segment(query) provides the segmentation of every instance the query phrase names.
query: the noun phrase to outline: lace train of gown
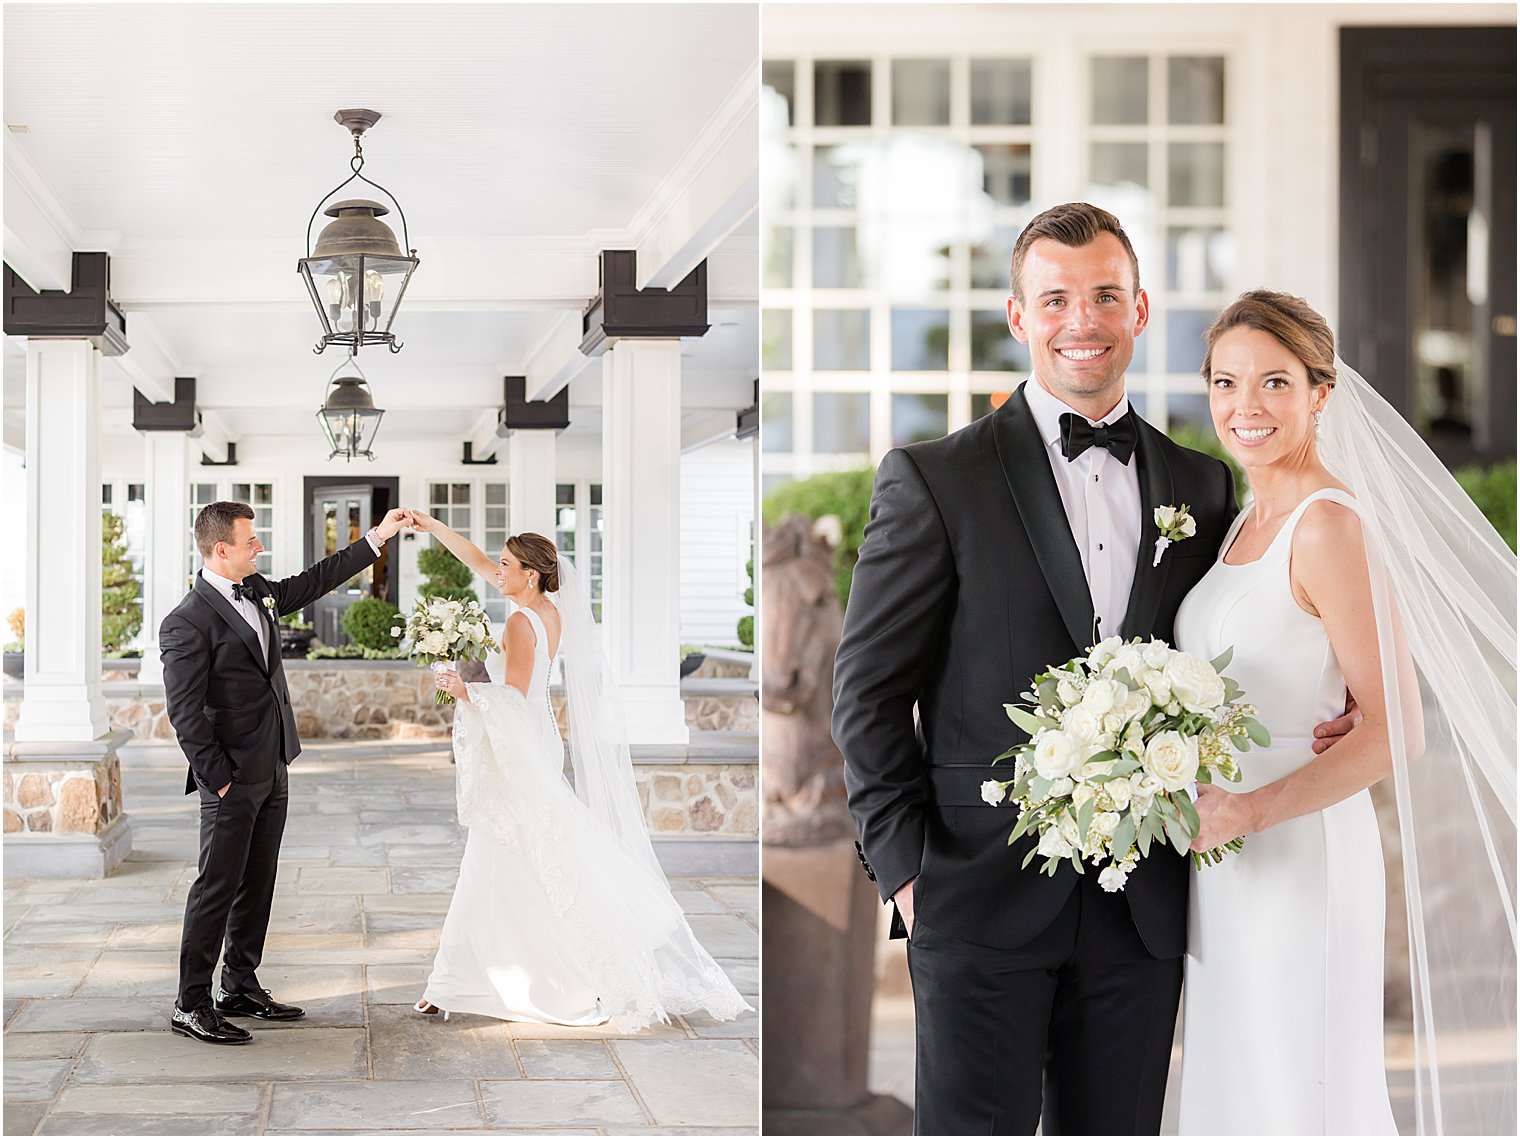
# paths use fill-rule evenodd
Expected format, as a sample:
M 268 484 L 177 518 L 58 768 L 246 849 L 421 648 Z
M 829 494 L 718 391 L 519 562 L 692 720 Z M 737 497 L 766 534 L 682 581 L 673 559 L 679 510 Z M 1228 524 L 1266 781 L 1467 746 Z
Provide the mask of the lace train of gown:
M 1378 827 L 1370 795 L 1364 790 L 1320 812 L 1293 819 L 1248 837 L 1243 852 L 1192 874 L 1184 996 L 1180 1128 L 1182 1134 L 1396 1134 L 1386 1086 L 1383 1031 L 1384 871 Z M 1292 596 L 1288 570 L 1293 531 L 1311 501 L 1325 498 L 1355 510 L 1354 499 L 1339 490 L 1321 490 L 1297 506 L 1260 560 L 1238 566 L 1218 561 L 1183 601 L 1174 625 L 1179 648 L 1208 660 L 1234 646 L 1229 669 L 1273 737 L 1273 745 L 1242 756 L 1242 781 L 1225 789 L 1249 792 L 1309 763 L 1313 727 L 1344 712 L 1345 682 L 1320 620 L 1301 609 Z M 1223 540 L 1226 551 L 1241 527 L 1243 513 Z
M 437 1007 L 505 1019 L 574 1025 L 610 1022 L 621 1032 L 634 1032 L 674 1014 L 704 1011 L 721 1020 L 732 1019 L 748 1007 L 720 967 L 696 940 L 665 879 L 638 860 L 582 804 L 563 775 L 564 748 L 549 706 L 547 637 L 538 615 L 525 608 L 537 641 L 530 701 L 504 683 L 468 685 L 470 700 L 457 706 L 454 728 L 460 822 L 470 829 L 459 878 L 441 934 L 438 953 L 424 997 Z

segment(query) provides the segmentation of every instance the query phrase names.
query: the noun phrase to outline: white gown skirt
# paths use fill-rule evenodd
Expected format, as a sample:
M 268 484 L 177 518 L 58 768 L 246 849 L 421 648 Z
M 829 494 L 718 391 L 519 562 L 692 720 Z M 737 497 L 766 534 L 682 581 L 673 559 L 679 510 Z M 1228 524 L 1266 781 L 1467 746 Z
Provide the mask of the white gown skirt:
M 1385 879 L 1379 830 L 1370 795 L 1365 790 L 1326 809 L 1293 819 L 1247 838 L 1243 852 L 1192 873 L 1184 997 L 1184 1034 L 1179 1129 L 1182 1134 L 1396 1135 L 1383 1069 L 1383 946 Z M 1300 766 L 1311 741 L 1283 741 L 1266 750 L 1253 750 L 1243 764 L 1252 789 Z
M 440 936 L 440 945 L 424 998 L 439 1008 L 508 1020 L 580 1026 L 602 1024 L 609 1018 L 599 1007 L 594 989 L 576 967 L 577 954 L 563 935 L 563 927 L 530 865 L 518 854 L 478 830 L 469 831 L 457 885 Z

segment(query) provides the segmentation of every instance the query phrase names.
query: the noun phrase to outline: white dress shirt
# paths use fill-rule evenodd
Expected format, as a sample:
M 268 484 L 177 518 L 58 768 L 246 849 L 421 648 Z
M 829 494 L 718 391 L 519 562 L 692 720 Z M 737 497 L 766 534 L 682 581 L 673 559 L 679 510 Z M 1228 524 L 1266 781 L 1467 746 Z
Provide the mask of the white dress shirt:
M 256 633 L 265 661 L 268 657 L 268 644 L 267 640 L 268 624 L 266 620 L 259 612 L 260 605 L 249 598 L 234 598 L 232 590 L 235 583 L 204 566 L 200 570 L 202 578 L 220 592 L 229 603 L 245 620 Z
M 1031 378 L 1022 387 L 1039 430 L 1083 566 L 1095 612 L 1100 621 L 1096 639 L 1120 634 L 1134 577 L 1141 532 L 1141 499 L 1136 455 L 1123 465 L 1106 448 L 1091 446 L 1070 463 L 1062 453 L 1060 417 L 1065 412 L 1078 413 Z M 1129 408 L 1126 396 L 1102 420 L 1087 420 L 1095 426 L 1110 424 L 1122 417 Z

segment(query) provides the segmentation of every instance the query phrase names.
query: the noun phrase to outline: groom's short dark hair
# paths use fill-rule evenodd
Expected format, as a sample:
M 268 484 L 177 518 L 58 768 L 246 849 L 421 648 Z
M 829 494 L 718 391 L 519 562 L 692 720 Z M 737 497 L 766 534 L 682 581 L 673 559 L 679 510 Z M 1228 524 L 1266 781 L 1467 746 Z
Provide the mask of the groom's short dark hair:
M 202 556 L 208 558 L 212 556 L 215 545 L 219 542 L 231 543 L 234 539 L 234 521 L 239 518 L 252 520 L 256 517 L 252 507 L 244 503 L 225 501 L 216 501 L 205 506 L 197 515 L 194 526 L 196 544 Z
M 1022 304 L 1021 276 L 1024 259 L 1030 246 L 1038 239 L 1048 238 L 1073 248 L 1089 244 L 1105 231 L 1118 238 L 1131 263 L 1136 294 L 1141 286 L 1138 259 L 1124 229 L 1116 216 L 1100 207 L 1084 202 L 1074 202 L 1054 206 L 1037 215 L 1021 232 L 1014 246 L 1011 262 L 1010 283 L 1014 295 Z

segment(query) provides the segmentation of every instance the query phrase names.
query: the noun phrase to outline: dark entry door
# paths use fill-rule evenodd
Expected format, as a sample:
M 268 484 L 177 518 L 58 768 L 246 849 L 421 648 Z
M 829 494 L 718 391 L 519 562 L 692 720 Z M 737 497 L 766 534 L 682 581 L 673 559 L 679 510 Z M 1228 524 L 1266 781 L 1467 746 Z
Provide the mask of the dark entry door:
M 1341 32 L 1342 88 L 1340 303 L 1342 354 L 1416 427 L 1449 466 L 1516 456 L 1516 42 L 1511 28 L 1347 28 Z
M 306 546 L 308 564 L 320 560 L 361 539 L 367 530 L 388 511 L 396 496 L 395 480 L 353 481 L 330 479 L 307 479 L 308 522 Z M 395 603 L 397 587 L 391 564 L 391 542 L 383 550 L 380 559 L 313 605 L 310 615 L 316 636 L 325 644 L 333 646 L 349 643 L 340 621 L 346 608 L 361 597 L 380 597 Z

